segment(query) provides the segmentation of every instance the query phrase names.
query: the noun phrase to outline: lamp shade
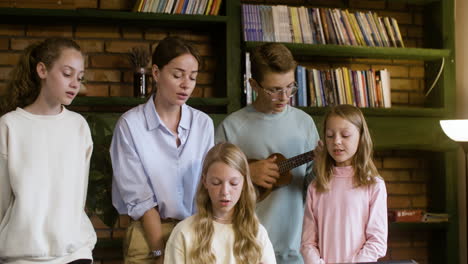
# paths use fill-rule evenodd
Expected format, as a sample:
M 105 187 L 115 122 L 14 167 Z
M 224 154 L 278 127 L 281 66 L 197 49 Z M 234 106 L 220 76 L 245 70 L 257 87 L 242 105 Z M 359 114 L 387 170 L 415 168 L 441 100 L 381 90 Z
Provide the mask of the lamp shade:
M 456 119 L 452 120 L 440 120 L 440 124 L 442 128 L 442 129 L 447 136 L 454 141 L 459 142 L 468 142 L 468 119 Z

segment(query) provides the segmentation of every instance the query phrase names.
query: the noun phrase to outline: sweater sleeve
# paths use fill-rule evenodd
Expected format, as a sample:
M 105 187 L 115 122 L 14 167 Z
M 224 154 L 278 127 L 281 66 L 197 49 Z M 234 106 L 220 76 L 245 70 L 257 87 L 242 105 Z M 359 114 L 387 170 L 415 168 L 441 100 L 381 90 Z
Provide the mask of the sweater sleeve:
M 11 201 L 12 197 L 12 192 L 11 187 L 8 170 L 7 141 L 8 136 L 8 132 L 7 125 L 0 118 L 0 222 L 2 222 Z
M 370 188 L 371 194 L 369 217 L 365 233 L 366 233 L 366 241 L 360 251 L 353 260 L 355 262 L 361 262 L 376 261 L 381 257 L 385 256 L 387 248 L 388 223 L 387 214 L 387 194 L 385 184 L 382 179 L 378 178 L 376 183 Z
M 176 226 L 176 227 L 172 232 L 166 244 L 164 256 L 164 264 L 169 264 L 178 263 L 182 264 L 186 263 L 185 258 L 186 260 L 186 255 L 189 254 L 186 249 L 185 241 L 182 230 Z
M 120 214 L 127 214 L 134 219 L 137 220 L 143 216 L 145 212 L 157 205 L 156 197 L 148 182 L 148 177 L 143 167 L 142 163 L 138 154 L 128 125 L 124 119 L 120 119 L 115 128 L 111 145 L 110 150 L 113 172 L 113 191 L 116 189 L 122 198 L 125 209 L 118 207 L 120 201 L 116 201 L 113 194 L 113 202 Z
M 268 236 L 268 234 L 265 228 L 261 225 L 259 225 L 259 239 L 262 246 L 262 253 L 261 264 L 276 264 L 276 259 L 273 247 L 271 242 Z
M 222 121 L 218 126 L 215 132 L 215 144 L 222 142 L 228 142 L 228 139 L 226 134 L 225 121 Z
M 313 189 L 313 184 L 310 184 L 308 188 L 305 207 L 303 225 L 302 233 L 301 248 L 300 250 L 304 260 L 304 264 L 325 264 L 324 260 L 320 256 L 320 251 L 318 247 L 318 232 L 316 220 L 313 213 L 313 199 L 312 195 Z

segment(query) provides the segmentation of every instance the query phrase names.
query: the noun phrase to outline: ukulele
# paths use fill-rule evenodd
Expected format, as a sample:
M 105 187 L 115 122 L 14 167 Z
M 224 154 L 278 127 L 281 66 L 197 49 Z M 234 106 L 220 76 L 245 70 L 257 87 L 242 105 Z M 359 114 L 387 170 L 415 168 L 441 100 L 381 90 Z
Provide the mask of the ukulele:
M 259 186 L 255 185 L 258 191 L 257 202 L 264 200 L 273 190 L 291 183 L 292 179 L 292 175 L 289 171 L 308 162 L 314 160 L 314 155 L 313 150 L 305 153 L 298 155 L 288 159 L 285 158 L 282 154 L 278 153 L 271 154 L 268 158 L 276 156 L 276 160 L 275 162 L 279 168 L 279 172 L 280 176 L 272 188 L 266 188 Z

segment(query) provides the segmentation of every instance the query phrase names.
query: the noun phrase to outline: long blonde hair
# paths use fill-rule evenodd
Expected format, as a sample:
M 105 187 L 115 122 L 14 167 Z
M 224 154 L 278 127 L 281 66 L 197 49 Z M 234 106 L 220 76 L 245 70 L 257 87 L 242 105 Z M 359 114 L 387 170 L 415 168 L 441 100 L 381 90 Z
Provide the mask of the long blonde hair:
M 357 150 L 352 160 L 352 165 L 354 168 L 354 186 L 357 187 L 369 185 L 375 183 L 375 178 L 378 177 L 378 172 L 373 161 L 373 143 L 364 117 L 359 108 L 351 105 L 338 105 L 331 108 L 324 117 L 323 130 L 323 135 L 326 135 L 326 125 L 329 118 L 335 116 L 345 119 L 354 125 L 358 129 L 360 136 Z M 329 186 L 333 173 L 333 166 L 335 162 L 326 149 L 320 153 L 319 161 L 314 167 L 316 177 L 313 184 L 315 184 L 316 189 L 320 192 L 328 191 L 331 187 Z
M 234 215 L 232 225 L 235 233 L 234 254 L 237 263 L 241 264 L 256 263 L 260 262 L 262 254 L 262 249 L 257 240 L 257 235 L 259 228 L 259 223 L 255 213 L 256 197 L 254 187 L 251 181 L 248 163 L 244 153 L 235 145 L 228 143 L 219 143 L 212 148 L 207 154 L 204 161 L 202 171 L 202 179 L 198 187 L 196 200 L 198 212 L 195 218 L 195 235 L 194 248 L 190 253 L 190 257 L 193 263 L 207 264 L 216 262 L 216 257 L 211 250 L 211 246 L 214 229 L 212 204 L 207 190 L 203 184 L 210 166 L 216 162 L 222 162 L 237 170 L 243 175 L 244 181 L 241 195 L 234 209 Z
M 77 43 L 70 39 L 64 38 L 48 38 L 41 42 L 34 43 L 28 46 L 23 52 L 18 63 L 14 68 L 10 74 L 10 79 L 7 85 L 7 93 L 2 103 L 0 101 L 0 116 L 15 109 L 17 107 L 24 107 L 33 103 L 37 98 L 41 89 L 41 80 L 37 72 L 36 67 L 39 62 L 43 62 L 49 71 L 55 62 L 61 55 L 63 50 L 69 48 L 74 49 L 81 52 L 80 46 Z

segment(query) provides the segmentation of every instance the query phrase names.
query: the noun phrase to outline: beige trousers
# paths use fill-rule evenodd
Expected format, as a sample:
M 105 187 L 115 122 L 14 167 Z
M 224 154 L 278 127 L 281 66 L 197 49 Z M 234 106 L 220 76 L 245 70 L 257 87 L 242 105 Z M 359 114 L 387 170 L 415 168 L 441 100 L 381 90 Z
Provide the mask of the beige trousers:
M 145 236 L 144 230 L 142 225 L 140 221 L 133 221 L 127 229 L 126 236 L 124 240 L 123 248 L 124 262 L 126 264 L 154 264 L 155 261 L 150 255 L 151 250 Z M 169 222 L 167 223 L 162 223 L 162 229 L 164 245 L 166 243 L 173 229 L 177 223 L 175 222 Z

